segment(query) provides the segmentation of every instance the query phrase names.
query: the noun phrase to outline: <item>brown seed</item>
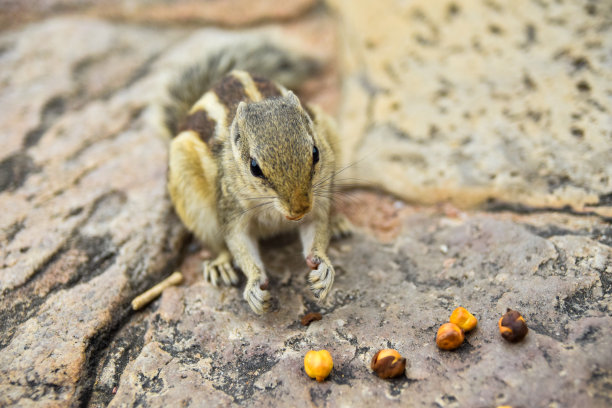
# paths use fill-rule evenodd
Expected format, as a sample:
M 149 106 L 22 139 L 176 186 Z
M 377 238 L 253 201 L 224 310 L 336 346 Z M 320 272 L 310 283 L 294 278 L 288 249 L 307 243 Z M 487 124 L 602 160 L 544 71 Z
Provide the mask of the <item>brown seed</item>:
M 525 320 L 519 312 L 508 308 L 507 313 L 502 316 L 498 322 L 498 327 L 503 338 L 511 342 L 517 342 L 524 338 L 528 334 L 528 329 Z
M 457 325 L 453 323 L 446 323 L 439 327 L 436 338 L 436 343 L 439 348 L 445 350 L 452 350 L 457 348 L 463 343 L 464 339 L 464 331 Z
M 477 320 L 469 311 L 462 307 L 457 307 L 452 313 L 449 321 L 457 325 L 466 332 L 471 330 L 475 328 L 477 324 Z
M 384 349 L 377 352 L 372 359 L 371 364 L 372 369 L 379 377 L 384 379 L 396 377 L 404 374 L 406 365 L 406 359 L 402 357 L 396 350 L 390 349 Z
M 301 320 L 301 323 L 303 326 L 307 326 L 314 321 L 318 321 L 322 319 L 322 317 L 321 313 L 315 312 L 310 312 L 303 316 Z

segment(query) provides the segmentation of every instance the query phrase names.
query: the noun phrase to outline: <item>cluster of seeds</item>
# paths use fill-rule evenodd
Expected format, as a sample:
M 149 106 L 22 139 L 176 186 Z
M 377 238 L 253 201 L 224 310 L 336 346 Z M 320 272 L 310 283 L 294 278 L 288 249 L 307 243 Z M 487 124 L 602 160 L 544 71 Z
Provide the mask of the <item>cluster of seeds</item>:
M 439 348 L 445 350 L 452 350 L 457 348 L 464 342 L 464 333 L 471 330 L 477 326 L 477 319 L 463 307 L 458 307 L 452 313 L 450 317 L 450 322 L 442 325 L 437 332 L 436 341 Z M 507 313 L 502 316 L 498 322 L 498 327 L 503 338 L 511 342 L 515 342 L 519 341 L 525 337 L 528 331 L 525 320 L 518 311 L 507 309 Z
M 442 325 L 438 330 L 436 338 L 436 343 L 440 349 L 447 350 L 452 350 L 458 348 L 463 342 L 465 337 L 464 333 L 473 329 L 477 326 L 477 319 L 468 311 L 462 307 L 457 307 L 452 313 L 450 317 L 450 322 Z
M 451 314 L 448 322 L 439 327 L 436 337 L 436 345 L 443 350 L 453 350 L 459 347 L 463 342 L 465 337 L 464 333 L 474 329 L 478 323 L 477 319 L 463 307 L 458 307 Z M 378 350 L 371 360 L 371 369 L 381 378 L 393 378 L 404 374 L 406 366 L 406 358 L 402 357 L 398 351 L 391 349 Z M 331 354 L 326 350 L 311 351 L 304 356 L 304 369 L 308 376 L 320 382 L 327 378 L 333 367 L 333 360 Z M 517 342 L 524 338 L 528 331 L 525 319 L 515 310 L 507 309 L 507 313 L 500 318 L 498 325 L 502 337 L 511 342 Z M 312 319 L 307 319 L 309 324 Z

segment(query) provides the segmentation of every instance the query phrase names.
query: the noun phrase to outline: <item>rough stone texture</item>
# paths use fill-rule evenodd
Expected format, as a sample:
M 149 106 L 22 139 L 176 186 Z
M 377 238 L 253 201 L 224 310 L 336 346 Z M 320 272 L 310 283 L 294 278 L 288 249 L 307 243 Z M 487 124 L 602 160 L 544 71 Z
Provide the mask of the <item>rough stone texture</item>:
M 467 1 L 438 5 L 424 1 L 330 2 L 333 13 L 311 1 L 287 2 L 280 8 L 253 8 L 239 17 L 211 12 L 223 2 L 79 2 L 0 2 L 3 20 L 10 13 L 13 27 L 0 33 L 0 346 L 0 406 L 371 406 L 375 404 L 450 407 L 487 406 L 606 407 L 612 405 L 612 227 L 610 223 L 610 96 L 610 1 L 579 3 Z M 321 60 L 324 70 L 300 89 L 301 95 L 339 114 L 347 162 L 360 161 L 340 176 L 344 183 L 372 183 L 407 199 L 436 205 L 411 205 L 373 190 L 358 190 L 339 195 L 339 207 L 358 227 L 354 237 L 333 243 L 329 253 L 337 267 L 337 281 L 327 301 L 317 305 L 306 285 L 307 270 L 295 237 L 279 237 L 263 245 L 275 307 L 269 315 L 256 318 L 241 297 L 242 287 L 215 289 L 201 281 L 201 261 L 212 254 L 190 238 L 174 214 L 165 191 L 167 143 L 159 134 L 151 104 L 158 100 L 169 78 L 185 63 L 214 46 L 264 35 Z M 456 352 L 441 352 L 434 344 L 436 330 L 459 304 L 479 318 L 479 327 Z M 386 346 L 398 349 L 410 362 L 405 377 L 390 381 L 380 380 L 368 368 L 373 353 Z M 140 312 L 130 311 L 131 298 L 178 268 L 186 280 Z M 318 384 L 303 374 L 302 361 L 306 350 L 328 348 L 336 365 L 328 381 Z M 531 330 L 522 343 L 507 344 L 498 333 L 497 320 L 509 306 L 522 312 Z M 181 15 L 192 6 L 195 21 L 217 21 L 220 25 L 277 22 L 233 31 L 185 26 Z M 462 211 L 444 200 L 466 206 L 492 198 L 487 210 Z M 304 328 L 299 319 L 309 311 L 320 311 L 324 318 Z M 342 94 L 339 86 L 334 54 L 341 54 Z M 333 27 L 339 27 L 341 48 L 337 50 Z
M 307 267 L 295 256 L 300 246 L 290 238 L 268 242 L 264 254 L 269 266 L 272 292 L 278 299 L 277 308 L 263 318 L 254 318 L 235 288 L 216 290 L 199 280 L 201 254 L 196 251 L 187 257 L 180 269 L 189 276 L 187 285 L 169 290 L 133 326 L 132 332 L 113 340 L 120 344 L 133 337 L 142 350 L 125 368 L 119 382 L 112 374 L 114 367 L 101 366 L 94 394 L 101 401 L 112 398 L 110 406 L 193 404 L 206 400 L 223 406 L 232 403 L 248 406 L 309 406 L 371 406 L 383 400 L 392 405 L 457 406 L 609 406 L 612 353 L 610 306 L 612 250 L 600 232 L 587 231 L 581 218 L 555 214 L 519 216 L 511 213 L 496 214 L 447 212 L 407 207 L 397 201 L 395 218 L 401 220 L 397 237 L 387 245 L 371 238 L 367 227 L 353 238 L 335 243 L 331 250 L 338 269 L 337 279 L 329 300 L 320 306 L 313 302 L 306 283 Z M 479 317 L 479 326 L 456 352 L 438 351 L 434 339 L 438 326 L 448 320 L 451 310 L 461 304 Z M 406 377 L 391 381 L 379 380 L 369 369 L 370 358 L 379 348 L 394 347 L 410 360 Z M 327 348 L 334 356 L 334 369 L 328 381 L 319 385 L 302 372 L 303 356 L 309 349 Z M 509 345 L 499 334 L 496 323 L 508 306 L 522 311 L 531 330 L 524 342 Z M 308 311 L 322 311 L 323 319 L 303 328 L 298 319 Z M 565 224 L 565 230 L 557 231 L 542 223 L 546 218 Z M 358 197 L 385 205 L 387 199 L 360 193 Z M 610 227 L 592 218 L 589 226 L 605 229 Z
M 15 404 L 23 407 L 34 402 L 44 405 L 60 402 L 76 402 L 91 385 L 91 362 L 109 334 L 127 315 L 127 306 L 133 295 L 166 274 L 176 261 L 186 233 L 179 225 L 167 200 L 164 183 L 165 169 L 158 164 L 167 157 L 165 142 L 150 136 L 145 127 L 142 113 L 147 104 L 146 81 L 140 81 L 160 51 L 177 39 L 176 33 L 160 34 L 148 29 L 124 28 L 120 30 L 104 22 L 81 19 L 47 21 L 1 37 L 6 50 L 0 59 L 3 151 L 0 166 L 3 172 L 2 211 L 0 215 L 1 234 L 0 307 L 1 322 L 0 339 L 0 405 Z
M 4 11 L 0 15 L 0 24 L 4 27 L 10 27 L 27 21 L 31 21 L 58 14 L 71 15 L 79 13 L 94 16 L 100 16 L 120 20 L 162 23 L 202 24 L 213 23 L 217 25 L 232 26 L 248 25 L 275 20 L 288 20 L 298 18 L 319 3 L 315 0 L 296 0 L 281 2 L 273 0 L 260 0 L 255 2 L 247 0 L 209 0 L 205 1 L 193 0 L 151 0 L 145 1 L 113 0 L 0 0 L 0 8 Z
M 448 1 L 375 1 L 330 0 L 341 21 L 344 81 L 341 129 L 351 149 L 345 162 L 356 162 L 354 175 L 410 201 L 433 203 L 447 199 L 466 207 L 492 200 L 526 206 L 562 208 L 568 206 L 577 211 L 592 211 L 612 217 L 612 142 L 612 84 L 612 2 L 564 2 L 524 0 L 508 2 L 489 0 Z

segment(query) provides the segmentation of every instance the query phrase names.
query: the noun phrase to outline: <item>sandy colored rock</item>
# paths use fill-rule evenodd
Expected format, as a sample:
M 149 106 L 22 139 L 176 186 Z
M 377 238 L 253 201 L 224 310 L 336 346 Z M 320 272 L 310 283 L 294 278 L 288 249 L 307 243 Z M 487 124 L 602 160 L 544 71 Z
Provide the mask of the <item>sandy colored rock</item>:
M 509 3 L 476 0 L 448 2 L 382 0 L 375 2 L 344 0 L 329 0 L 339 17 L 343 43 L 342 66 L 344 90 L 340 128 L 350 149 L 344 162 L 356 162 L 351 174 L 407 200 L 420 203 L 434 203 L 448 200 L 465 207 L 486 203 L 490 201 L 536 207 L 570 208 L 611 216 L 612 168 L 609 158 L 612 154 L 612 123 L 609 119 L 612 108 L 609 97 L 612 74 L 608 52 L 612 46 L 612 3 L 575 2 L 568 4 L 549 2 L 518 1 Z
M 0 0 L 0 6 L 3 12 L 0 16 L 0 22 L 4 28 L 58 14 L 65 14 L 72 15 L 77 13 L 100 17 L 139 22 L 158 23 L 208 24 L 232 26 L 249 25 L 277 20 L 288 20 L 301 16 L 317 4 L 316 0 L 294 0 L 286 2 L 280 2 L 272 0 L 261 0 L 256 2 L 241 0 L 215 0 L 211 1 L 181 0 L 169 2 L 164 0 L 37 0 L 32 1 L 10 0 Z

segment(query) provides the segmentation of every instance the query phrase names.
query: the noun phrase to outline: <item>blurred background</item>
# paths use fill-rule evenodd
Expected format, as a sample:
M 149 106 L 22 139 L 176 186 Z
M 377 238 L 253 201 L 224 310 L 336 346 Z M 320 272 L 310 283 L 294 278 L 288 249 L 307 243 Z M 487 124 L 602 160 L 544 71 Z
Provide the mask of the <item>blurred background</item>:
M 609 158 L 612 151 L 611 95 L 612 1 L 561 2 L 528 0 L 507 3 L 491 0 L 446 1 L 442 2 L 383 0 L 377 2 L 330 0 L 256 1 L 148 1 L 126 0 L 74 1 L 68 0 L 26 1 L 1 0 L 3 94 L 4 159 L 37 140 L 62 115 L 95 101 L 107 110 L 110 96 L 124 92 L 157 75 L 153 88 L 164 83 L 159 77 L 162 70 L 236 34 L 254 35 L 264 31 L 289 48 L 314 55 L 324 63 L 325 70 L 301 89 L 302 96 L 323 106 L 340 120 L 344 163 L 360 162 L 352 174 L 410 201 L 430 203 L 449 201 L 465 207 L 483 204 L 563 208 L 609 215 L 612 169 Z

